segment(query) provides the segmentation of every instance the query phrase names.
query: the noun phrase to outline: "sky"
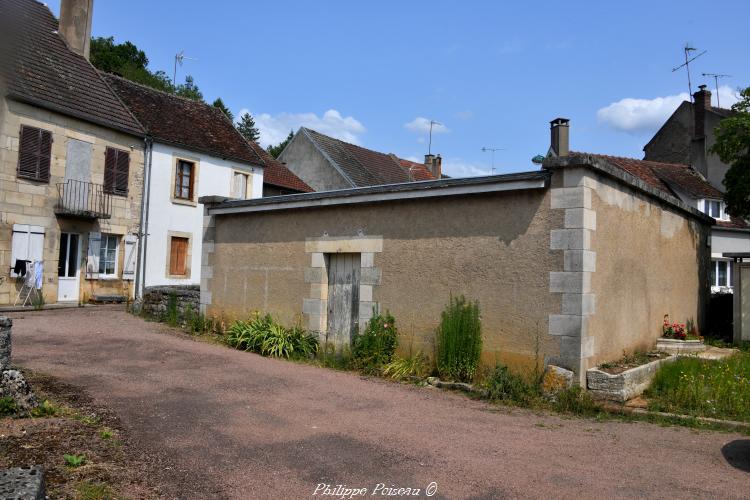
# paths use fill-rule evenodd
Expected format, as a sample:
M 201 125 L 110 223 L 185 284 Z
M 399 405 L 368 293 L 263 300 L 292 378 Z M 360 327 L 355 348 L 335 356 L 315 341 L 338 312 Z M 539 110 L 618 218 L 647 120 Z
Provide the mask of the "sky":
M 292 130 L 304 126 L 365 147 L 421 162 L 428 149 L 428 124 L 433 119 L 432 152 L 442 154 L 444 172 L 453 176 L 483 175 L 492 172 L 493 148 L 495 174 L 536 169 L 529 159 L 549 148 L 549 121 L 557 117 L 570 118 L 571 150 L 642 158 L 642 148 L 681 101 L 689 98 L 686 71 L 671 71 L 684 61 L 684 44 L 707 52 L 690 65 L 694 91 L 705 82 L 713 91 L 714 79 L 700 75 L 705 72 L 733 75 L 719 81 L 721 105 L 727 108 L 736 98 L 736 88 L 750 86 L 750 66 L 748 62 L 750 1 L 720 1 L 528 1 L 524 2 L 415 0 L 341 1 L 241 1 L 97 0 L 94 5 L 93 36 L 113 36 L 117 42 L 132 41 L 150 57 L 149 68 L 172 74 L 175 54 L 181 51 L 189 58 L 178 70 L 177 81 L 191 74 L 209 103 L 219 96 L 236 115 L 249 110 L 259 126 L 263 146 L 280 142 Z M 55 15 L 60 14 L 58 0 L 47 2 Z

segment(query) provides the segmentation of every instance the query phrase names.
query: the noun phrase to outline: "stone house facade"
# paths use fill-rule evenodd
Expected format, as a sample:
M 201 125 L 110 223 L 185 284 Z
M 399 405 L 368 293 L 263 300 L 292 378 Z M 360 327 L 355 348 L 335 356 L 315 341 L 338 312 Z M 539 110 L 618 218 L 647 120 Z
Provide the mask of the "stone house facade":
M 5 61 L 0 111 L 0 305 L 13 304 L 24 280 L 15 270 L 17 261 L 41 262 L 44 270 L 41 291 L 46 302 L 75 302 L 103 296 L 129 297 L 133 290 L 143 182 L 143 128 L 111 91 L 87 60 L 84 51 L 88 46 L 80 40 L 66 40 L 60 33 L 76 33 L 76 29 L 64 30 L 66 24 L 76 24 L 75 19 L 62 19 L 59 23 L 44 4 L 26 0 L 3 1 L 1 17 L 16 24 L 7 28 L 17 43 L 26 49 L 10 51 L 11 59 Z M 67 8 L 62 11 L 80 15 L 80 10 Z M 77 36 L 90 37 L 87 31 Z
M 499 361 L 523 370 L 549 362 L 574 370 L 581 378 L 588 367 L 621 357 L 624 351 L 650 349 L 660 335 L 663 315 L 704 324 L 708 288 L 708 238 L 713 219 L 599 156 L 583 154 L 550 155 L 541 171 L 465 179 L 450 179 L 313 193 L 245 201 L 205 200 L 204 247 L 200 305 L 205 314 L 231 319 L 245 317 L 255 310 L 270 313 L 286 324 L 299 323 L 319 333 L 321 341 L 346 345 L 375 311 L 390 311 L 398 321 L 401 353 L 421 351 L 432 357 L 440 314 L 452 293 L 480 301 L 484 341 L 482 360 L 489 367 Z

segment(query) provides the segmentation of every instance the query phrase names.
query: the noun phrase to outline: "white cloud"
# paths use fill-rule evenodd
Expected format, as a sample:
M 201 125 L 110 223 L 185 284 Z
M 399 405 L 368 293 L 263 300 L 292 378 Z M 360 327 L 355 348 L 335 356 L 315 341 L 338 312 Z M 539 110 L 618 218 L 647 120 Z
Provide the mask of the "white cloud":
M 685 92 L 680 94 L 650 99 L 626 98 L 620 100 L 598 110 L 597 115 L 598 120 L 617 130 L 628 132 L 639 132 L 654 131 L 659 128 L 683 101 L 689 100 L 689 93 Z M 728 107 L 737 102 L 738 98 L 736 91 L 729 86 L 720 86 L 719 95 L 722 107 Z M 713 104 L 716 105 L 716 96 L 712 96 Z
M 422 133 L 429 133 L 431 120 L 427 118 L 422 117 L 418 117 L 410 122 L 404 124 L 405 128 L 413 132 Z M 441 133 L 446 133 L 450 131 L 444 124 L 437 123 L 432 126 L 432 134 Z
M 329 109 L 320 117 L 314 113 L 282 113 L 275 115 L 267 113 L 261 113 L 253 116 L 260 133 L 259 143 L 264 147 L 282 142 L 288 135 L 290 130 L 296 132 L 300 126 L 306 127 L 347 142 L 360 144 L 360 135 L 366 131 L 361 122 L 351 116 L 343 117 L 340 112 L 334 109 Z M 247 109 L 241 109 L 238 116 L 250 111 Z
M 491 168 L 484 164 L 480 164 L 466 161 L 460 158 L 444 158 L 442 162 L 442 171 L 443 173 L 452 177 L 469 177 L 489 175 L 491 174 Z

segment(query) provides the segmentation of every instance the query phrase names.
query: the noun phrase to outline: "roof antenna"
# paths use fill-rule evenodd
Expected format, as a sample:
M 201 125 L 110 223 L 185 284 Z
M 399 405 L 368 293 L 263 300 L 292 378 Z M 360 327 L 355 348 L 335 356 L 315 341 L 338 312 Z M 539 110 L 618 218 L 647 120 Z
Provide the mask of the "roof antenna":
M 173 76 L 173 81 L 174 91 L 176 92 L 177 87 L 176 78 L 177 66 L 179 62 L 180 68 L 183 64 L 183 60 L 197 60 L 197 59 L 184 56 L 184 50 L 182 50 L 175 55 L 174 69 Z
M 431 139 L 432 135 L 433 125 L 440 125 L 442 126 L 443 124 L 434 120 L 430 120 L 429 139 L 428 151 L 428 155 L 432 154 L 431 153 Z
M 504 148 L 494 148 L 482 147 L 481 150 L 483 152 L 491 152 L 491 175 L 494 175 L 495 171 L 495 169 L 494 156 L 496 151 L 502 151 L 506 149 Z
M 685 62 L 682 64 L 672 69 L 672 72 L 675 72 L 684 67 L 686 68 L 688 80 L 689 94 L 691 102 L 693 102 L 693 96 L 691 82 L 690 72 L 689 67 L 689 63 L 695 60 L 706 53 L 707 49 L 691 58 L 689 57 L 691 52 L 696 51 L 698 49 L 691 47 L 687 42 L 684 48 Z
M 720 108 L 719 91 L 718 82 L 719 78 L 723 78 L 730 77 L 733 75 L 722 74 L 706 73 L 702 73 L 702 77 L 703 76 L 713 77 L 715 81 L 716 94 L 717 104 L 717 108 Z

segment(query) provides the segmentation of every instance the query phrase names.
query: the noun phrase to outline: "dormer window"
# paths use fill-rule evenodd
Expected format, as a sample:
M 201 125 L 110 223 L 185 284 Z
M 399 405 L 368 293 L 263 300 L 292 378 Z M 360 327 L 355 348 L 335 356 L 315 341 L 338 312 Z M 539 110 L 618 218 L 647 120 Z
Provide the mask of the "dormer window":
M 725 206 L 724 202 L 720 200 L 704 199 L 702 202 L 702 211 L 706 214 L 716 219 L 724 220 L 729 218 L 725 211 Z

